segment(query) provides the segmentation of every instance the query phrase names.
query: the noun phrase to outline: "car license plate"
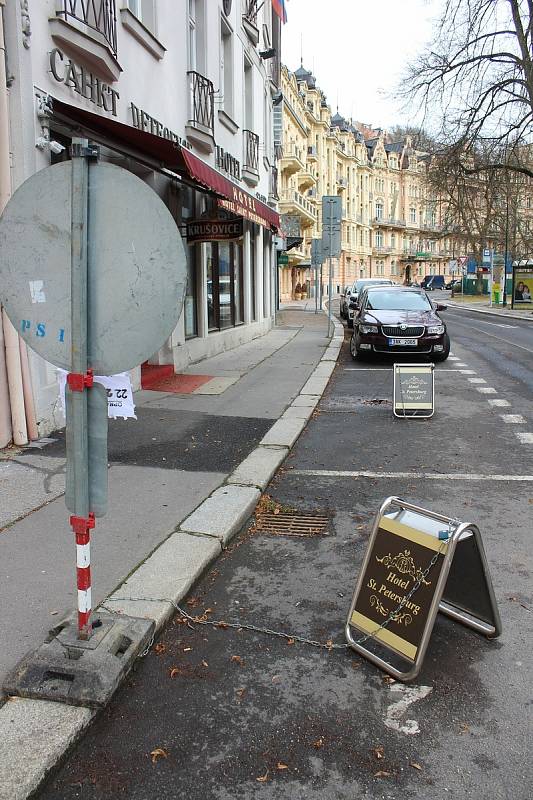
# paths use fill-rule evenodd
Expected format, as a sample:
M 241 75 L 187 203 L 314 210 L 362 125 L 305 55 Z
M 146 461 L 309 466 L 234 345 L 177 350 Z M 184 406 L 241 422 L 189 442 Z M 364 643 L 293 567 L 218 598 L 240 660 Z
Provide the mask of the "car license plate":
M 389 346 L 417 346 L 417 338 L 389 338 L 388 342 Z

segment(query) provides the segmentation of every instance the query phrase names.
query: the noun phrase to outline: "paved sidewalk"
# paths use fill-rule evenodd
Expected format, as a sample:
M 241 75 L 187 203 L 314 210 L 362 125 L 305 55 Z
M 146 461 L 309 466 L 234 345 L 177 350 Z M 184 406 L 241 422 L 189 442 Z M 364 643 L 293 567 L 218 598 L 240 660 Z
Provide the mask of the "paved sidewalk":
M 141 390 L 136 396 L 138 420 L 111 421 L 109 433 L 110 487 L 109 513 L 98 522 L 92 540 L 93 606 L 112 595 L 113 611 L 153 618 L 159 628 L 168 620 L 176 603 L 250 516 L 265 486 L 305 426 L 327 384 L 343 340 L 340 325 L 332 342 L 327 334 L 327 317 L 322 313 L 316 315 L 308 302 L 288 305 L 278 313 L 278 325 L 266 336 L 190 368 L 190 374 L 202 373 L 222 378 L 234 378 L 221 393 L 212 395 L 181 395 Z M 8 454 L 0 462 L 0 559 L 1 563 L 0 680 L 28 650 L 41 644 L 48 630 L 75 607 L 75 550 L 64 501 L 64 434 L 58 431 L 47 444 Z M 47 702 L 11 699 L 0 710 L 0 800 L 25 799 L 92 718 L 94 711 Z M 149 598 L 145 603 L 126 600 L 131 596 Z M 150 597 L 168 598 L 168 602 L 154 603 Z

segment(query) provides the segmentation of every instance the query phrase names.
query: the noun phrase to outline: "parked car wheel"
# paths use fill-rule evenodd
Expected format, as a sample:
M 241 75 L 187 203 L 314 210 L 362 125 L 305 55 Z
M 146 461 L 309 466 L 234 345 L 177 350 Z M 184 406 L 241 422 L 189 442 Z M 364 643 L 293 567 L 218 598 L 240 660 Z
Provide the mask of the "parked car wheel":
M 450 349 L 450 340 L 448 334 L 446 334 L 444 342 L 444 350 L 442 353 L 438 353 L 433 355 L 433 361 L 438 363 L 443 362 L 449 357 Z
M 364 354 L 359 350 L 357 348 L 356 339 L 356 335 L 355 330 L 350 339 L 350 354 L 354 360 L 363 360 L 366 358 L 366 354 Z

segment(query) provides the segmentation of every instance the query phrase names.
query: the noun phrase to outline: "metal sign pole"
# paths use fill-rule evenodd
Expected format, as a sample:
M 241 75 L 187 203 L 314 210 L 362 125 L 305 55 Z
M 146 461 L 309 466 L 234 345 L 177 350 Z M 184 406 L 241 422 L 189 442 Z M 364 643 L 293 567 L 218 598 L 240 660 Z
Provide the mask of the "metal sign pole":
M 331 201 L 329 203 L 329 267 L 328 290 L 328 331 L 331 335 L 332 319 L 332 310 L 331 306 L 332 300 L 332 258 L 333 236 L 333 205 Z
M 71 436 L 67 437 L 70 446 L 67 452 L 67 460 L 71 462 L 74 494 L 74 513 L 69 520 L 76 537 L 78 616 L 78 639 L 89 639 L 91 634 L 90 528 L 94 526 L 94 517 L 89 514 L 89 459 L 87 413 L 87 390 L 92 384 L 92 373 L 87 372 L 87 264 L 88 192 L 89 170 L 87 151 L 89 142 L 85 139 L 76 138 L 72 140 L 71 229 L 71 371 L 67 378 L 69 400 L 67 404 L 67 425 L 70 429 Z

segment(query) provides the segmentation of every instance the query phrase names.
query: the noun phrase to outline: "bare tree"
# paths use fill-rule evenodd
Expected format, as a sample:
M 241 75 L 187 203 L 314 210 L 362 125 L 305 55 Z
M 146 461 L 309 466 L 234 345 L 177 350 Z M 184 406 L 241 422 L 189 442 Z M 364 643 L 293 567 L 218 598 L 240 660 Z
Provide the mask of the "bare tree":
M 442 152 L 452 148 L 456 159 L 466 173 L 478 169 L 478 164 L 468 164 L 471 149 L 481 144 L 489 159 L 484 159 L 483 170 L 510 170 L 533 177 L 532 162 L 520 160 L 524 142 L 530 141 L 533 131 L 533 0 L 444 0 L 444 6 L 433 41 L 410 66 L 401 90 L 404 98 L 411 104 L 420 102 L 425 112 L 424 124 L 441 144 Z

